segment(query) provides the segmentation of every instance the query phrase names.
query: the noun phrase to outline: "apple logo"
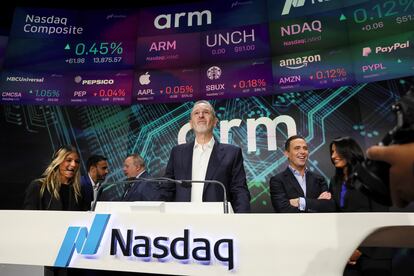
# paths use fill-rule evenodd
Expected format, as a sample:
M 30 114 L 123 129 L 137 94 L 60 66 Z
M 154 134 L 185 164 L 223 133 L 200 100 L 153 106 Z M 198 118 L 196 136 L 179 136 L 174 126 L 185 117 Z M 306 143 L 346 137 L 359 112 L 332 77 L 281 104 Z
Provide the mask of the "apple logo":
M 139 78 L 139 83 L 142 85 L 148 85 L 150 82 L 150 76 L 147 71 L 144 75 L 143 73 Z

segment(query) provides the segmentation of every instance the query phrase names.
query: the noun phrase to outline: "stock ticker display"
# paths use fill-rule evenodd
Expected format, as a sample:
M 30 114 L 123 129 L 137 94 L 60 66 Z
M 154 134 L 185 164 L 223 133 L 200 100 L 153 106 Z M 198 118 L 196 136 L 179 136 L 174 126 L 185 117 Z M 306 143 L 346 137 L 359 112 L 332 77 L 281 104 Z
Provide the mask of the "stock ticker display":
M 369 1 L 365 0 L 272 0 L 230 1 L 226 0 L 132 10 L 86 11 L 24 8 L 16 8 L 10 36 L 0 42 L 0 50 L 4 51 L 0 85 L 2 103 L 19 104 L 77 105 L 127 105 L 139 103 L 166 103 L 191 101 L 201 99 L 223 99 L 277 94 L 338 87 L 390 79 L 413 75 L 414 69 L 414 0 Z

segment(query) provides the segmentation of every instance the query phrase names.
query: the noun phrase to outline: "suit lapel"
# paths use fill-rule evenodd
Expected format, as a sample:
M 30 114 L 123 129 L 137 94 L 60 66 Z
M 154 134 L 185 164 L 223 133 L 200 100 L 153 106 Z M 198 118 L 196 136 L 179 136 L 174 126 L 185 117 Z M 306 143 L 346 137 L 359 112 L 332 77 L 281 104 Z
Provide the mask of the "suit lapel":
M 148 174 L 147 171 L 144 171 L 137 179 L 143 178 L 146 179 L 148 178 Z
M 185 172 L 184 179 L 185 180 L 191 180 L 192 178 L 192 163 L 193 155 L 194 141 L 191 143 L 185 144 L 185 147 L 184 147 L 182 156 L 181 161 L 181 167 L 183 168 L 182 171 Z
M 304 193 L 301 187 L 293 173 L 288 167 L 285 172 L 286 175 L 287 173 L 287 178 L 291 180 L 290 181 L 295 190 L 297 191 L 299 195 L 303 197 L 304 195 Z
M 212 152 L 210 156 L 208 165 L 205 179 L 208 180 L 214 180 L 215 173 L 216 173 L 225 154 L 223 149 L 220 144 L 216 140 L 212 151 Z M 208 185 L 209 184 L 205 184 L 204 187 L 204 191 L 205 191 Z
M 145 170 L 136 180 L 138 181 L 133 182 L 131 188 L 130 187 L 130 191 L 129 195 L 132 192 L 137 193 L 135 194 L 139 195 L 140 200 L 144 200 L 144 196 L 143 191 L 144 193 L 144 187 L 146 183 L 146 180 L 143 180 L 148 178 L 149 174 Z
M 210 156 L 206 174 L 206 180 L 210 180 L 214 179 L 214 176 L 216 172 L 218 167 L 220 166 L 220 163 L 224 155 L 223 149 L 217 141 L 215 141 L 212 152 Z
M 89 174 L 85 175 L 87 176 L 84 176 L 86 180 L 87 184 L 87 188 L 86 186 L 85 188 L 89 197 L 93 200 L 93 185 L 89 176 Z
M 339 207 L 340 203 L 341 195 L 342 183 L 336 183 L 336 181 L 332 181 L 334 182 L 330 184 L 335 186 L 332 187 L 334 199 L 338 204 Z
M 313 184 L 314 180 L 315 180 L 310 171 L 307 171 L 306 174 L 306 184 L 307 196 L 311 196 L 316 193 L 315 189 L 318 188 Z

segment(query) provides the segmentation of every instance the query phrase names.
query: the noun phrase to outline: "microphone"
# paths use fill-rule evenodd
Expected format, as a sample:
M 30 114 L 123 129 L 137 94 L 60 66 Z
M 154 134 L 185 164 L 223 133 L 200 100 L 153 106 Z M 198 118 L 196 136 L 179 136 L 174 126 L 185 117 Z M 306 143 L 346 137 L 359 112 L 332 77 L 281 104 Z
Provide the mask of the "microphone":
M 101 195 L 105 188 L 106 189 L 112 187 L 116 185 L 120 185 L 121 184 L 126 185 L 124 184 L 129 184 L 133 183 L 137 181 L 137 179 L 129 180 L 131 178 L 129 178 L 126 180 L 114 182 L 111 182 L 103 184 L 100 185 L 97 191 L 97 194 L 93 201 L 91 205 L 91 211 L 95 211 L 97 202 Z
M 104 189 L 111 187 L 115 185 L 124 184 L 131 184 L 137 181 L 142 181 L 156 183 L 173 183 L 181 185 L 182 187 L 189 188 L 191 187 L 193 183 L 213 184 L 221 186 L 223 190 L 223 209 L 225 214 L 229 214 L 229 210 L 227 197 L 226 188 L 222 182 L 215 180 L 178 180 L 165 177 L 157 177 L 155 178 L 136 178 L 138 179 L 120 181 L 108 183 L 102 185 L 98 188 L 97 195 L 92 204 L 91 211 L 95 210 L 97 202 Z
M 146 178 L 141 177 L 137 178 L 128 178 L 125 180 L 105 183 L 105 185 L 100 185 L 97 191 L 97 194 L 93 201 L 91 205 L 91 211 L 95 211 L 97 203 L 104 190 L 117 185 L 121 185 L 121 184 L 125 186 L 129 184 L 133 184 L 137 182 L 138 181 L 142 181 L 150 183 L 156 183 L 154 182 L 163 183 L 171 183 L 182 184 L 181 180 L 176 180 L 164 177 L 152 178 Z M 122 196 L 122 201 L 131 187 L 131 186 L 126 189 L 125 189 Z
M 187 188 L 191 188 L 193 182 L 194 183 L 213 184 L 221 186 L 223 190 L 223 209 L 225 214 L 229 214 L 229 207 L 227 197 L 227 193 L 225 185 L 221 182 L 216 180 L 178 180 L 170 178 L 164 177 L 158 177 L 154 178 L 150 178 L 148 179 L 142 178 L 138 178 L 147 181 L 151 181 L 161 183 L 173 183 L 181 185 L 183 187 Z
M 229 210 L 227 198 L 226 188 L 222 182 L 215 180 L 179 180 L 180 183 L 182 187 L 186 188 L 190 188 L 192 187 L 192 183 L 203 184 L 213 184 L 221 186 L 223 190 L 223 203 L 224 213 L 227 214 L 229 213 Z

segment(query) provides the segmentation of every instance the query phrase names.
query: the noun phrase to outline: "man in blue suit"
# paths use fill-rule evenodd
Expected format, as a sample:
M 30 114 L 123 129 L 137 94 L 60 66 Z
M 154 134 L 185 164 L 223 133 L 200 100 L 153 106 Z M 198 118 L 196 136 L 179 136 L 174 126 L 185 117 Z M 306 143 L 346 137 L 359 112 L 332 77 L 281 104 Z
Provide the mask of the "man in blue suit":
M 165 173 L 165 177 L 179 180 L 214 180 L 222 182 L 226 188 L 227 197 L 235 213 L 245 213 L 250 212 L 250 194 L 246 182 L 246 177 L 243 162 L 242 150 L 237 146 L 226 144 L 222 144 L 214 139 L 213 130 L 218 121 L 212 106 L 208 101 L 199 101 L 195 103 L 191 113 L 190 123 L 195 135 L 195 141 L 188 143 L 176 146 L 172 149 Z M 223 191 L 221 186 L 211 183 L 200 184 L 194 182 L 192 185 L 186 186 L 175 184 L 169 186 L 169 199 L 173 201 L 182 202 L 219 202 L 223 201 Z
M 152 176 L 146 171 L 144 159 L 138 154 L 131 154 L 125 159 L 124 163 L 123 172 L 131 182 L 126 185 L 121 201 L 156 201 L 161 200 L 156 184 L 156 183 L 147 180 Z
M 335 210 L 335 206 L 328 189 L 327 183 L 323 177 L 308 170 L 306 166 L 309 153 L 307 144 L 304 138 L 298 135 L 294 135 L 287 139 L 285 146 L 285 155 L 288 159 L 288 168 L 270 179 L 270 187 L 271 201 L 275 211 L 284 213 L 315 212 L 330 212 Z
M 84 196 L 86 201 L 89 202 L 89 207 L 94 200 L 98 191 L 99 187 L 105 179 L 107 174 L 109 173 L 108 166 L 107 158 L 101 155 L 93 155 L 88 158 L 87 163 L 87 169 L 88 173 L 86 176 L 82 176 L 81 179 L 82 196 Z

